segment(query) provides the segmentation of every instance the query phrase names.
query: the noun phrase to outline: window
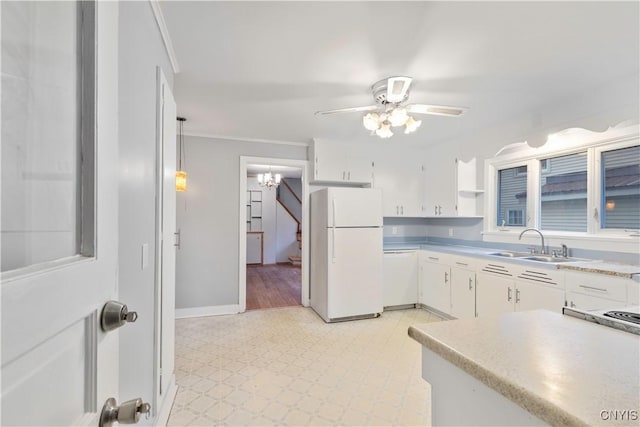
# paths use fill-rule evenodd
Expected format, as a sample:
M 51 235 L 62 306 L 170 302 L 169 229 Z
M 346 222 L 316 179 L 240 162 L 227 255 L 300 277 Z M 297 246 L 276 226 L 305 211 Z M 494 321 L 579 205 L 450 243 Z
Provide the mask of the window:
M 497 222 L 497 226 L 523 226 L 526 217 L 527 195 L 527 165 L 498 170 L 498 198 L 497 205 L 498 209 Z M 510 215 L 510 211 L 520 211 L 520 223 L 512 223 Z
M 580 129 L 567 130 L 550 136 L 546 144 L 538 147 L 532 147 L 526 144 L 513 144 L 488 161 L 485 169 L 487 186 L 483 240 L 495 242 L 515 242 L 522 227 L 535 227 L 551 236 L 556 237 L 586 249 L 600 249 L 601 241 L 615 242 L 619 251 L 636 253 L 640 234 L 640 125 L 624 127 L 620 127 L 601 133 Z
M 508 211 L 508 220 L 506 225 L 517 226 L 523 226 L 524 224 L 524 211 L 520 209 L 511 209 L 509 210 Z
M 587 151 L 578 153 L 540 160 L 540 179 L 539 183 L 540 205 L 540 230 L 576 231 L 581 232 L 587 231 Z M 547 165 L 546 172 L 543 165 Z
M 601 203 L 601 228 L 628 229 L 640 229 L 640 146 L 601 152 L 601 190 L 602 194 Z
M 90 2 L 3 2 L 1 15 L 2 153 L 2 170 L 1 191 L 2 217 L 0 225 L 2 236 L 1 271 L 8 271 L 76 255 L 92 256 L 94 249 L 93 185 L 94 173 L 92 161 L 94 149 L 94 81 L 95 75 L 94 4 Z

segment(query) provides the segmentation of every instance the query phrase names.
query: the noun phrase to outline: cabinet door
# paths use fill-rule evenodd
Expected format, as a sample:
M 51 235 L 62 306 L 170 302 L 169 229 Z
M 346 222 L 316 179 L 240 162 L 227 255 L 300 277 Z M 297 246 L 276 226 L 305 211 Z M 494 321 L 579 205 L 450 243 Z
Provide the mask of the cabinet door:
M 380 188 L 383 193 L 384 217 L 417 217 L 422 216 L 423 194 L 422 187 L 423 177 L 422 168 L 419 157 L 406 152 L 393 152 L 379 151 L 374 158 L 374 188 Z
M 477 273 L 476 278 L 476 313 L 477 317 L 486 317 L 514 311 L 515 297 L 515 281 L 510 278 L 491 275 L 483 273 Z
M 566 303 L 567 307 L 585 310 L 600 310 L 616 308 L 625 305 L 618 301 L 601 298 L 595 296 L 576 293 L 571 291 L 567 291 L 566 296 Z
M 400 305 L 415 304 L 418 302 L 418 271 L 417 256 L 416 252 L 385 252 L 383 258 L 383 306 L 388 307 Z
M 475 272 L 461 268 L 451 267 L 451 315 L 457 318 L 475 318 L 476 293 L 475 278 Z
M 421 303 L 449 315 L 451 310 L 450 277 L 450 267 L 447 265 L 429 262 L 422 262 L 421 267 L 421 272 L 420 283 L 422 291 L 422 299 Z
M 565 294 L 564 289 L 558 289 L 518 280 L 516 283 L 516 292 L 515 297 L 516 307 L 516 311 L 524 311 L 540 309 L 546 309 L 561 313 L 565 302 Z
M 262 264 L 263 260 L 262 259 L 263 248 L 262 241 L 262 233 L 246 233 L 246 251 L 247 249 L 246 258 L 246 264 Z
M 313 176 L 315 181 L 338 182 L 350 182 L 356 184 L 371 183 L 372 179 L 372 158 L 362 148 L 355 144 L 351 143 L 338 143 L 334 141 L 314 140 L 313 144 L 310 149 L 310 157 L 314 160 Z
M 437 158 L 437 156 L 431 156 L 426 160 L 424 175 L 424 199 L 425 203 L 424 216 L 430 217 L 437 216 L 455 216 L 455 159 L 447 158 Z

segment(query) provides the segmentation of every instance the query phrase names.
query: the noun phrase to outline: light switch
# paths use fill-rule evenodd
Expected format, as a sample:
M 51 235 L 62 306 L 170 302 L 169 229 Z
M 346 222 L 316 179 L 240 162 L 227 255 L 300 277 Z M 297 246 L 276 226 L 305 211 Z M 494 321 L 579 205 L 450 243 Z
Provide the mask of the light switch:
M 148 250 L 149 248 L 147 243 L 142 244 L 141 263 L 141 268 L 144 270 L 148 265 L 149 252 Z

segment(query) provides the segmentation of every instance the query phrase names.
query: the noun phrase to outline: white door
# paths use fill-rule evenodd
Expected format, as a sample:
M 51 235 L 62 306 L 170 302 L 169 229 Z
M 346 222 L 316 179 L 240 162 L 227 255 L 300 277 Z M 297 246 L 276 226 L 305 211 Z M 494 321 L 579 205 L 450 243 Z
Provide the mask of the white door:
M 450 314 L 451 303 L 450 267 L 448 265 L 429 262 L 423 262 L 421 266 L 421 277 L 422 295 L 423 299 L 422 303 L 428 306 L 447 314 Z
M 2 425 L 96 425 L 98 414 L 107 398 L 118 397 L 118 330 L 104 333 L 99 326 L 101 310 L 106 301 L 118 298 L 117 268 L 118 204 L 118 122 L 117 118 L 118 70 L 118 4 L 114 2 L 2 2 L 2 191 Z
M 515 311 L 515 283 L 513 279 L 478 273 L 476 276 L 476 311 L 477 317 L 486 317 Z
M 344 317 L 363 315 L 382 312 L 383 308 L 382 271 L 383 256 L 382 247 L 382 228 L 338 228 L 329 232 L 329 248 L 328 307 L 328 318 L 333 319 Z
M 331 227 L 335 224 L 336 227 L 382 227 L 382 192 L 378 189 L 340 188 L 329 188 L 327 194 L 328 198 L 327 203 L 328 213 L 328 226 Z
M 515 297 L 516 307 L 516 311 L 526 311 L 540 309 L 546 309 L 561 313 L 565 302 L 565 293 L 564 289 L 558 289 L 536 284 L 529 283 L 522 281 L 516 281 L 516 292 Z
M 171 384 L 174 372 L 175 344 L 175 291 L 176 247 L 176 186 L 175 182 L 176 164 L 176 103 L 168 83 L 162 71 L 158 67 L 158 95 L 161 102 L 160 115 L 161 133 L 161 162 L 157 169 L 163 172 L 158 193 L 162 195 L 157 208 L 161 215 L 159 223 L 161 227 L 158 234 L 160 238 L 159 248 L 161 261 L 158 266 L 160 270 L 158 288 L 159 305 L 158 309 L 160 321 L 159 359 L 159 383 L 157 388 L 161 398 L 165 395 L 168 388 Z M 160 403 L 162 399 L 157 399 L 156 406 Z
M 455 267 L 451 267 L 451 315 L 460 319 L 475 318 L 476 293 L 475 284 L 475 272 Z

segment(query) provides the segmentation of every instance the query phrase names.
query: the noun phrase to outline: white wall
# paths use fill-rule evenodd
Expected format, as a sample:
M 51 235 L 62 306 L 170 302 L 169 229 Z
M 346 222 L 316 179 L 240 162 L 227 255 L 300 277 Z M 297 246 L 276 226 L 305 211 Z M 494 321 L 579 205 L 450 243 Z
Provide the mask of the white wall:
M 133 311 L 137 311 L 139 316 L 136 323 L 120 329 L 120 394 L 123 399 L 139 397 L 148 402 L 152 402 L 154 391 L 154 295 L 155 209 L 156 135 L 156 65 L 161 67 L 171 86 L 173 79 L 173 73 L 149 2 L 120 2 L 119 76 L 120 86 L 119 143 L 120 165 L 119 206 L 119 274 L 120 298 Z M 149 244 L 149 264 L 145 269 L 141 269 L 141 249 L 143 244 Z M 150 425 L 154 422 L 141 417 L 139 424 Z
M 185 136 L 186 160 L 183 165 L 188 174 L 188 191 L 178 194 L 177 207 L 178 227 L 181 231 L 181 248 L 177 253 L 176 309 L 233 305 L 238 304 L 239 238 L 246 238 L 239 235 L 240 156 L 251 156 L 307 160 L 307 146 L 233 141 L 189 136 Z

